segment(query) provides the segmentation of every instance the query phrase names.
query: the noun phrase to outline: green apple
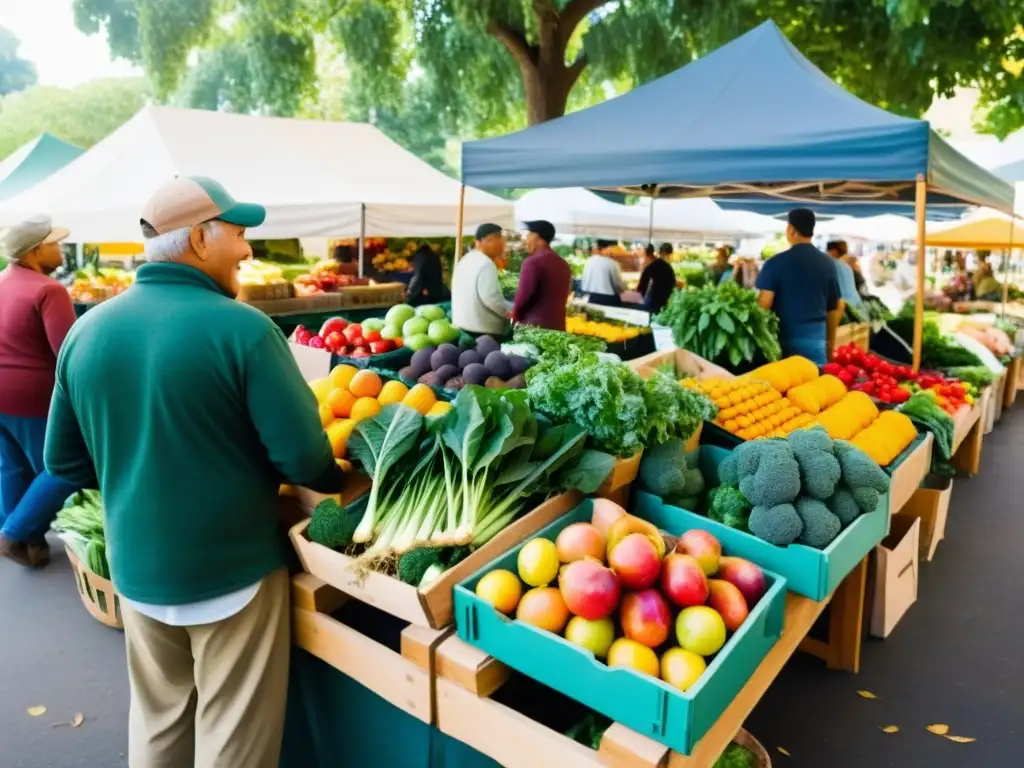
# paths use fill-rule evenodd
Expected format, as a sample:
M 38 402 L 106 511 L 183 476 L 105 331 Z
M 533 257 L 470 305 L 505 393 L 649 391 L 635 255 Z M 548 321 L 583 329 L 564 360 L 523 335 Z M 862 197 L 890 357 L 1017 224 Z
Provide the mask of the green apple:
M 383 318 L 371 318 L 362 322 L 361 325 L 364 331 L 381 331 L 389 323 Z
M 393 306 L 389 309 L 385 317 L 386 322 L 398 327 L 402 327 L 405 322 L 416 315 L 415 309 L 406 304 L 401 304 Z
M 565 639 L 592 652 L 598 658 L 605 658 L 615 638 L 615 627 L 613 622 L 609 617 L 596 620 L 588 620 L 575 615 L 569 622 L 565 630 Z
M 392 340 L 397 339 L 402 337 L 401 327 L 387 323 L 380 331 L 382 339 Z
M 426 319 L 417 317 L 406 320 L 402 326 L 402 335 L 407 338 L 418 335 L 427 333 L 429 327 L 429 323 Z
M 405 346 L 415 352 L 432 344 L 430 338 L 426 333 L 421 333 L 410 336 L 406 336 L 404 342 Z
M 421 305 L 416 311 L 417 315 L 431 321 L 441 320 L 446 318 L 446 313 L 441 307 L 434 305 Z
M 451 335 L 452 327 L 447 319 L 438 319 L 432 321 L 429 325 L 427 333 L 434 345 L 437 346 L 451 341 Z

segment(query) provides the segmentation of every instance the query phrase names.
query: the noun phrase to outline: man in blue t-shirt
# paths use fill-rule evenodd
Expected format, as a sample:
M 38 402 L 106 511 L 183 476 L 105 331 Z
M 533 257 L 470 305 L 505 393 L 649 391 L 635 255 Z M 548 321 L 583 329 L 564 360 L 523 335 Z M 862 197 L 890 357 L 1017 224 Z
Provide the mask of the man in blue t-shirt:
M 789 211 L 786 237 L 791 247 L 767 260 L 761 270 L 756 283 L 759 293 L 758 302 L 763 308 L 773 310 L 780 319 L 780 341 L 784 355 L 801 355 L 820 365 L 826 363 L 832 356 L 837 328 L 843 315 L 844 303 L 840 295 L 836 266 L 832 259 L 813 245 L 812 241 L 816 220 L 812 210 L 799 208 Z

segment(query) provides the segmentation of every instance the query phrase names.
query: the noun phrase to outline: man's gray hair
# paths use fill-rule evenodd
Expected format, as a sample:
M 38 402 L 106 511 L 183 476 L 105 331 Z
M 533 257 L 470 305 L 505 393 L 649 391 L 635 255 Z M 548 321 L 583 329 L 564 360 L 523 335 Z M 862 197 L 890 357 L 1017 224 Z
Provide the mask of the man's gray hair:
M 144 241 L 144 252 L 148 262 L 157 262 L 176 261 L 191 252 L 190 233 L 193 227 L 189 226 L 149 238 Z M 220 222 L 213 220 L 199 224 L 209 233 L 219 227 Z

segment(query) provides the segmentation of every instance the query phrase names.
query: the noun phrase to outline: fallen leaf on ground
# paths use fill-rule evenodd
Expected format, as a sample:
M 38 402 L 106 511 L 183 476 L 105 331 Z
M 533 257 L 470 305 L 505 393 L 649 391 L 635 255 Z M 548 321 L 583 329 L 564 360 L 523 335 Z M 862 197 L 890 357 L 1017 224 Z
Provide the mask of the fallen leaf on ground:
M 80 727 L 84 722 L 84 714 L 80 712 L 75 714 L 71 722 L 71 726 L 74 728 Z
M 782 754 L 788 757 L 792 757 L 791 756 L 790 752 L 786 749 L 782 747 L 777 747 L 777 750 Z
M 945 736 L 949 731 L 949 726 L 945 724 L 935 724 L 927 726 L 927 730 L 932 733 L 936 735 Z
M 945 738 L 951 741 L 958 743 L 971 743 L 976 741 L 976 739 L 971 737 L 958 736 L 954 736 L 946 735 Z
M 39 717 L 47 712 L 47 708 L 44 706 L 34 706 L 30 707 L 26 710 L 28 714 L 33 717 Z
M 862 698 L 871 700 L 880 698 L 872 692 L 865 690 L 860 690 L 856 692 Z
M 890 725 L 881 728 L 882 732 L 889 734 L 896 733 L 900 730 L 898 726 L 894 725 Z

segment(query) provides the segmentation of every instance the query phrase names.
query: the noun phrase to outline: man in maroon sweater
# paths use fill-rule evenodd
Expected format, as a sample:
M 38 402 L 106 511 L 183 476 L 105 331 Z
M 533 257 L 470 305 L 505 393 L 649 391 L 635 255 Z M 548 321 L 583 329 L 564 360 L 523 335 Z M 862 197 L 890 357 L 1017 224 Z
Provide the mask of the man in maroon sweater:
M 63 263 L 59 242 L 68 236 L 68 230 L 52 227 L 49 217 L 39 216 L 9 228 L 0 245 L 11 262 L 0 274 L 0 527 L 0 554 L 28 567 L 43 565 L 50 560 L 45 534 L 64 501 L 77 488 L 44 472 L 43 449 L 47 418 L 54 382 L 57 353 L 76 316 L 66 288 L 48 276 Z
M 515 322 L 560 331 L 565 331 L 566 306 L 571 290 L 572 278 L 569 266 L 564 259 L 550 248 L 550 243 L 555 237 L 555 228 L 550 222 L 542 220 L 525 222 L 527 230 L 526 247 L 530 254 L 523 262 L 518 286 L 513 304 L 512 317 Z

